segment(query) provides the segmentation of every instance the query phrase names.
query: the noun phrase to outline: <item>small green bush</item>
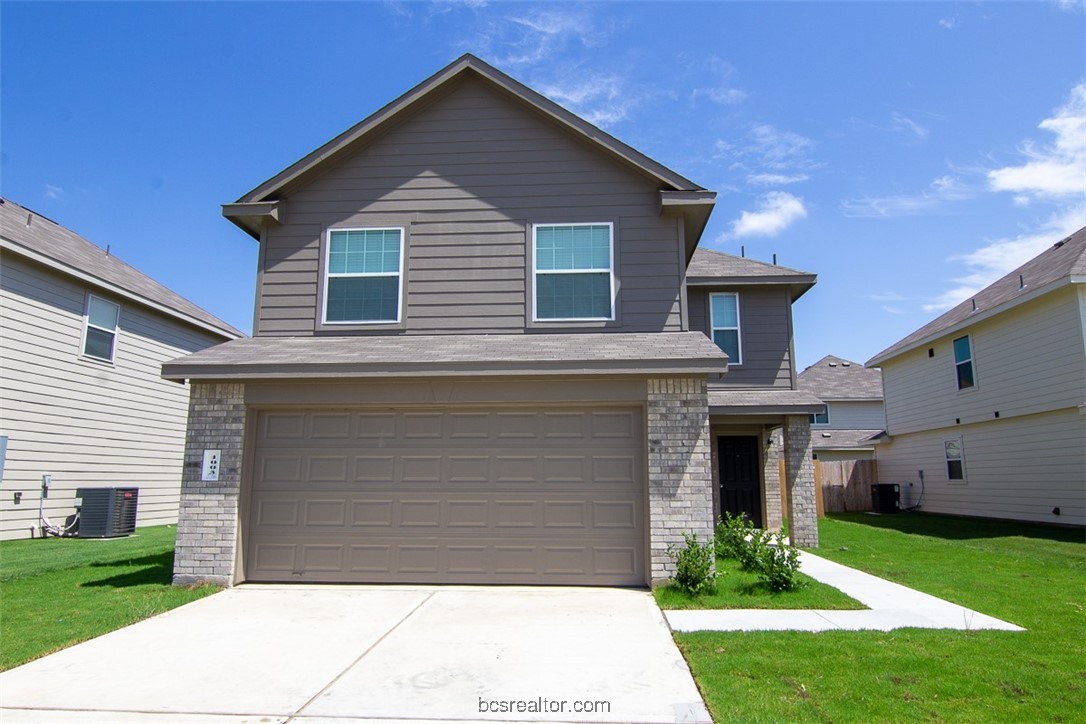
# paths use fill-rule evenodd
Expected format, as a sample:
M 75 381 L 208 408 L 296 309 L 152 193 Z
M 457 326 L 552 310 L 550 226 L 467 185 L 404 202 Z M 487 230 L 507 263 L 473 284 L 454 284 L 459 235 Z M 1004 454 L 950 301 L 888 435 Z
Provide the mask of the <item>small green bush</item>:
M 714 553 L 714 546 L 709 543 L 699 543 L 696 534 L 684 533 L 685 548 L 679 549 L 669 546 L 668 555 L 676 563 L 675 584 L 691 597 L 715 592 Z
M 741 516 L 735 516 L 730 513 L 725 513 L 724 517 L 716 524 L 714 540 L 716 556 L 723 558 L 738 559 L 742 548 L 746 546 L 746 538 L 754 530 L 745 517 Z
M 744 544 L 739 550 L 738 558 L 742 569 L 760 574 L 763 568 L 763 562 L 766 556 L 770 534 L 752 527 Z
M 800 565 L 798 548 L 790 543 L 786 542 L 783 532 L 779 532 L 774 535 L 766 535 L 764 539 L 765 543 L 764 549 L 761 553 L 761 564 L 758 577 L 774 592 L 792 591 L 800 588 L 802 584 L 798 577 Z

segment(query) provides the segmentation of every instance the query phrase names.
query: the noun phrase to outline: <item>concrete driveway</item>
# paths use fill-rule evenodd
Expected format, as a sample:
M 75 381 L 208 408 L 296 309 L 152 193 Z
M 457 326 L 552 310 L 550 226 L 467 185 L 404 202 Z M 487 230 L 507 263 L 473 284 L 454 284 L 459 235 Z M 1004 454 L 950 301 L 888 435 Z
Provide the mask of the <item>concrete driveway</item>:
M 236 723 L 240 722 L 325 724 L 358 721 L 494 721 L 693 722 L 710 721 L 691 675 L 649 593 L 636 590 L 520 587 L 244 586 L 232 589 L 0 674 L 0 718 L 5 723 Z

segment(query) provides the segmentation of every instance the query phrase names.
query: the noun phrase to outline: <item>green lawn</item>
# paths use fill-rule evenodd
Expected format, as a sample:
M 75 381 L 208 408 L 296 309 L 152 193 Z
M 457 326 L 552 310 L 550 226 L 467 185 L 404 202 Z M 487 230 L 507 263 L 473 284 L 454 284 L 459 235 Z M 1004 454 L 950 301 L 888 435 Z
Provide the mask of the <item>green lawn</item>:
M 675 636 L 717 721 L 768 722 L 891 722 L 911 720 L 986 722 L 1086 721 L 1086 542 L 1082 531 L 1020 524 L 963 520 L 930 515 L 873 516 L 844 513 L 821 521 L 819 554 L 1028 628 L 1027 632 L 902 630 L 890 632 L 832 632 L 680 633 Z
M 798 577 L 806 584 L 797 591 L 775 593 L 769 590 L 767 585 L 760 581 L 757 574 L 742 570 L 735 559 L 716 558 L 716 570 L 724 575 L 718 578 L 716 593 L 692 598 L 673 584 L 658 587 L 653 590 L 658 605 L 665 609 L 864 609 L 864 605 L 836 589 L 802 574 Z
M 0 671 L 6 669 L 216 592 L 215 587 L 179 588 L 171 585 L 175 527 L 167 526 L 139 528 L 132 537 L 115 539 L 32 539 L 0 542 Z

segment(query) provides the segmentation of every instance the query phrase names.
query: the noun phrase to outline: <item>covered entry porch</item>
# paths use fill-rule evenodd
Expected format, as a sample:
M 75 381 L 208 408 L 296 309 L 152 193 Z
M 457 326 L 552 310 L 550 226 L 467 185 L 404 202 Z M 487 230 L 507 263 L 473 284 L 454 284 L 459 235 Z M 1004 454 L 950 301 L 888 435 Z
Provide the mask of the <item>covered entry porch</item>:
M 818 536 L 815 482 L 809 415 L 822 409 L 825 404 L 811 393 L 793 390 L 711 389 L 709 393 L 709 403 L 712 461 L 714 518 L 719 519 L 726 513 L 745 516 L 761 529 L 778 530 L 787 517 L 792 542 L 805 548 L 818 546 Z M 782 504 L 782 486 L 787 492 L 787 511 Z

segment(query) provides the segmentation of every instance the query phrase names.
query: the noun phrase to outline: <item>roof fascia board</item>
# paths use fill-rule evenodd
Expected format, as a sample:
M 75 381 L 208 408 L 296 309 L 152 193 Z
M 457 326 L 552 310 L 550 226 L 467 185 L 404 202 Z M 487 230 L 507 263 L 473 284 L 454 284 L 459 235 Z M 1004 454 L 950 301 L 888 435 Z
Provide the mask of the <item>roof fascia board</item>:
M 385 379 L 441 376 L 446 377 L 514 377 L 558 375 L 563 376 L 630 375 L 642 376 L 684 374 L 707 374 L 720 372 L 719 361 L 709 365 L 699 359 L 686 364 L 679 363 L 650 365 L 603 363 L 578 363 L 550 366 L 536 362 L 523 365 L 482 363 L 463 365 L 432 363 L 403 364 L 378 367 L 346 363 L 339 364 L 243 365 L 217 364 L 163 364 L 162 377 L 169 380 L 256 379 Z
M 824 406 L 812 404 L 794 404 L 792 405 L 770 405 L 748 406 L 710 405 L 709 410 L 710 415 L 734 415 L 739 416 L 777 414 L 808 414 L 821 412 Z
M 683 190 L 699 190 L 699 186 L 618 140 L 505 74 L 471 55 L 465 55 L 358 123 L 242 196 L 237 203 L 263 201 L 317 165 L 352 144 L 460 74 L 470 70 L 558 122 L 594 142 L 629 164 L 664 183 Z
M 119 297 L 125 298 L 179 320 L 230 340 L 242 338 L 221 328 L 198 319 L 168 306 L 149 299 L 124 288 L 61 262 L 4 238 L 0 238 L 0 248 L 22 256 L 35 262 L 114 294 Z
M 1065 286 L 1075 283 L 1075 276 L 1065 276 L 1031 291 L 988 309 L 982 309 L 953 325 L 929 334 L 904 347 L 889 354 L 884 351 L 873 357 L 865 363 L 865 367 L 877 367 L 889 360 L 896 358 L 923 346 L 963 330 L 979 322 L 984 321 L 1004 312 L 1031 301 Z
M 687 286 L 752 286 L 772 284 L 779 285 L 801 286 L 806 285 L 812 286 L 817 283 L 817 275 L 799 275 L 783 276 L 730 276 L 708 277 L 691 277 L 687 279 Z
M 259 241 L 261 229 L 270 221 L 278 222 L 282 209 L 282 199 L 272 201 L 234 203 L 222 205 L 222 215 L 231 221 Z

